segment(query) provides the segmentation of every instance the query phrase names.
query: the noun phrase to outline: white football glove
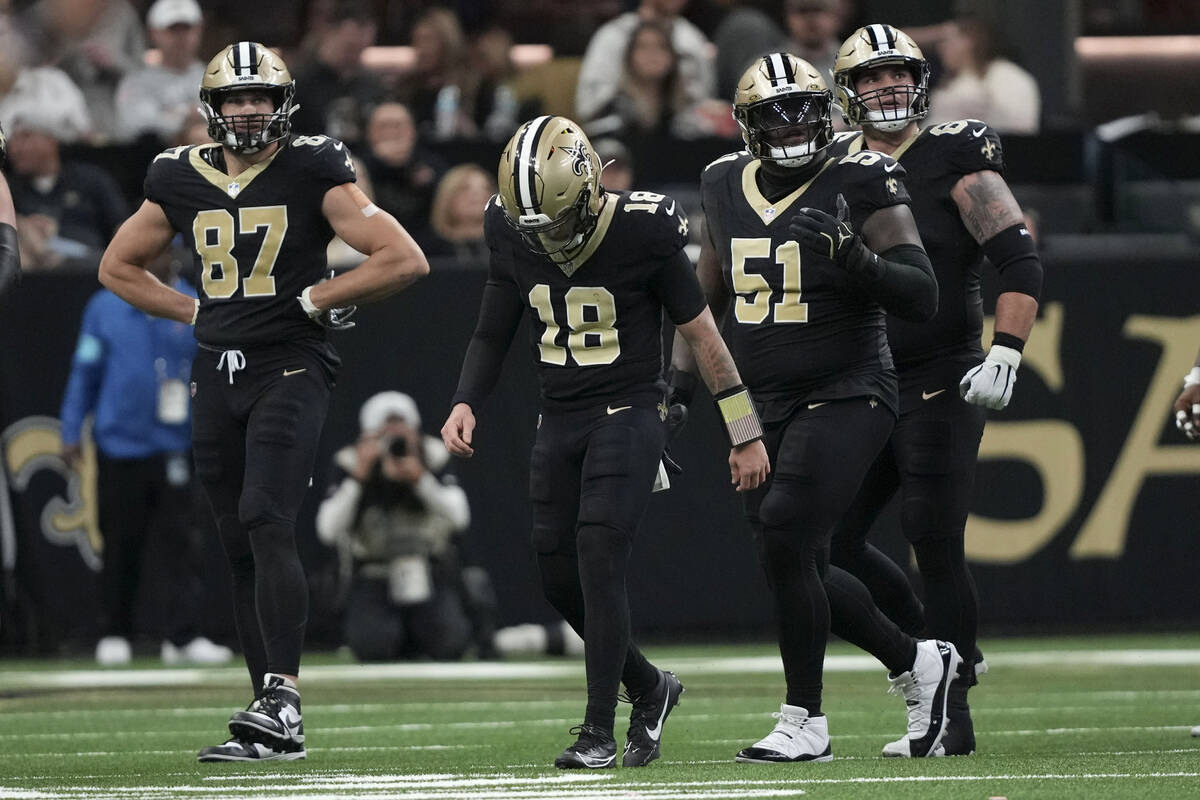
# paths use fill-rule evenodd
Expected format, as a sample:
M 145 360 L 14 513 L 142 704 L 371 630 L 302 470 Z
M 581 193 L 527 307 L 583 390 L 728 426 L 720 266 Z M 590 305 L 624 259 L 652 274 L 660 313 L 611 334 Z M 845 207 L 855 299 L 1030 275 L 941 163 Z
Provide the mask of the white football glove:
M 959 385 L 961 398 L 966 402 L 995 410 L 1002 410 L 1007 406 L 1011 398 L 1021 354 L 1018 350 L 1001 345 L 992 345 L 983 363 L 972 368 L 962 378 Z

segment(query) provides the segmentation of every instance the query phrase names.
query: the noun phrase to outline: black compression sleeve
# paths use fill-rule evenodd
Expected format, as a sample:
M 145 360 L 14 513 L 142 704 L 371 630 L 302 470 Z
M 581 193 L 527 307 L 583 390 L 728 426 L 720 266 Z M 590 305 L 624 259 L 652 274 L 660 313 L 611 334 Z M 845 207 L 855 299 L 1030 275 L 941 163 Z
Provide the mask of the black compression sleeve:
M 999 289 L 1000 293 L 1019 292 L 1039 300 L 1043 276 L 1043 271 L 1035 244 L 1024 223 L 1018 223 L 998 233 L 982 245 L 983 252 L 993 264 L 999 274 Z
M 491 391 L 499 377 L 507 350 L 519 324 L 523 307 L 512 286 L 489 280 L 485 287 L 481 303 L 478 323 L 465 355 L 457 389 L 452 401 L 452 405 L 462 402 L 471 406 L 473 410 Z
M 935 315 L 938 307 L 938 285 L 928 256 L 921 247 L 913 244 L 900 244 L 879 255 L 873 254 L 860 239 L 848 260 L 853 262 L 850 271 L 862 287 L 888 312 L 903 319 L 920 322 L 927 321 Z
M 10 287 L 19 283 L 21 275 L 17 231 L 12 225 L 0 221 L 0 299 L 6 294 Z

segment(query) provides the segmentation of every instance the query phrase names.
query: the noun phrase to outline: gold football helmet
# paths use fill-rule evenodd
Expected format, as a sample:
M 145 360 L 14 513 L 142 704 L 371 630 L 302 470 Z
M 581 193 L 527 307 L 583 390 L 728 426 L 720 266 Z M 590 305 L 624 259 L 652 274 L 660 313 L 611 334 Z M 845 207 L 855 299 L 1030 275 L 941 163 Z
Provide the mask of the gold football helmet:
M 851 125 L 866 125 L 882 131 L 897 131 L 928 114 L 928 90 L 930 67 L 918 45 L 903 31 L 887 24 L 871 24 L 858 29 L 841 46 L 833 69 L 837 99 L 846 122 Z M 881 88 L 858 94 L 855 89 L 855 83 L 862 70 L 896 63 L 907 67 L 912 75 L 912 83 Z
M 255 153 L 270 143 L 283 138 L 290 132 L 290 116 L 298 107 L 293 104 L 295 83 L 282 58 L 261 44 L 244 41 L 227 46 L 210 61 L 204 71 L 200 88 L 200 110 L 208 122 L 208 134 L 218 142 L 240 153 Z M 275 111 L 270 114 L 247 114 L 225 117 L 219 111 L 227 94 L 248 89 L 263 90 L 273 98 Z
M 541 116 L 521 125 L 505 147 L 500 159 L 498 171 L 499 197 L 506 221 L 520 232 L 530 250 L 550 257 L 556 264 L 568 261 L 582 249 L 595 227 L 604 199 L 604 192 L 600 182 L 601 164 L 588 138 L 577 124 L 562 116 Z
M 763 56 L 744 72 L 738 83 L 735 94 L 733 116 L 740 126 L 750 154 L 761 160 L 773 162 L 783 167 L 798 167 L 806 164 L 831 143 L 833 132 L 831 114 L 831 94 L 818 70 L 810 64 L 787 53 L 778 52 Z

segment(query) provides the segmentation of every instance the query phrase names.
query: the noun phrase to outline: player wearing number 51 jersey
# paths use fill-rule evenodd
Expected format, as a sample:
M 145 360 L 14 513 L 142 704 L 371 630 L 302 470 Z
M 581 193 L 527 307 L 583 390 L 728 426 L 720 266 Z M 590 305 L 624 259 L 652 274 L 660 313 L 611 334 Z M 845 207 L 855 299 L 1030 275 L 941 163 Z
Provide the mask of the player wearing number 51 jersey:
M 207 495 L 232 572 L 235 621 L 256 699 L 229 720 L 230 740 L 201 750 L 200 761 L 290 760 L 306 757 L 297 680 L 307 614 L 307 586 L 294 539 L 295 520 L 308 484 L 339 359 L 326 340 L 326 328 L 347 328 L 350 304 L 396 292 L 429 270 L 417 245 L 390 215 L 376 208 L 354 184 L 354 170 L 343 144 L 325 137 L 290 137 L 295 85 L 282 59 L 258 43 L 240 42 L 224 48 L 206 67 L 198 95 L 215 144 L 169 150 L 154 159 L 146 178 L 144 204 L 121 226 L 102 258 L 99 278 L 107 288 L 147 313 L 193 324 L 199 347 L 192 374 L 193 450 L 198 478 Z M 144 271 L 178 233 L 192 252 L 198 300 L 169 288 Z M 324 282 L 326 248 L 334 233 L 368 257 L 358 268 Z
M 702 174 L 702 197 L 707 223 L 697 270 L 714 317 L 723 318 L 736 361 L 758 404 L 773 472 L 765 484 L 745 496 L 745 509 L 773 595 L 787 692 L 772 732 L 736 755 L 739 761 L 758 763 L 828 761 L 832 756 L 827 719 L 821 708 L 824 652 L 833 618 L 855 618 L 856 642 L 877 656 L 896 676 L 905 676 L 909 736 L 930 750 L 944 734 L 944 688 L 958 655 L 943 643 L 915 641 L 876 609 L 866 588 L 848 575 L 833 583 L 827 562 L 830 536 L 895 423 L 897 404 L 896 376 L 886 339 L 885 310 L 917 321 L 934 315 L 938 290 L 909 209 L 902 166 L 874 151 L 832 158 L 831 95 L 815 67 L 786 53 L 775 53 L 760 58 L 739 80 L 734 107 L 748 150 L 715 160 Z M 676 349 L 676 400 L 686 403 L 687 354 Z
M 442 437 L 453 454 L 469 458 L 475 442 L 475 411 L 497 381 L 506 352 L 523 316 L 530 322 L 530 350 L 541 376 L 542 412 L 530 461 L 530 495 L 533 507 L 533 540 L 545 597 L 584 639 L 588 700 L 582 724 L 570 731 L 579 738 L 555 759 L 559 768 L 604 768 L 616 765 L 615 716 L 618 687 L 623 682 L 634 704 L 622 764 L 642 767 L 659 756 L 662 723 L 683 690 L 675 675 L 655 668 L 631 642 L 625 575 L 634 533 L 653 487 L 666 440 L 661 330 L 664 310 L 688 344 L 697 349 L 701 372 L 720 403 L 732 445 L 729 457 L 732 481 L 740 491 L 755 488 L 769 469 L 754 409 L 709 312 L 684 249 L 688 221 L 673 199 L 652 192 L 608 193 L 601 186 L 601 166 L 587 137 L 572 120 L 544 115 L 521 126 L 506 147 L 499 162 L 499 193 L 488 206 L 484 225 L 491 263 L 477 323 Z

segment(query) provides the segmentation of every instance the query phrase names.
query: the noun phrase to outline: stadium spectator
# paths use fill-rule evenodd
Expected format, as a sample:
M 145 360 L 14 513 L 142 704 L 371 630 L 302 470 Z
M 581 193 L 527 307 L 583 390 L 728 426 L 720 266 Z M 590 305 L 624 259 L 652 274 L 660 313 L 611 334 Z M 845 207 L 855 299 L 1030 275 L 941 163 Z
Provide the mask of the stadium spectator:
M 624 62 L 634 31 L 644 22 L 658 22 L 669 28 L 671 44 L 678 55 L 678 70 L 683 96 L 694 102 L 714 96 L 714 68 L 711 43 L 699 29 L 680 15 L 688 0 L 641 0 L 637 9 L 620 15 L 596 29 L 587 47 L 580 70 L 576 96 L 576 111 L 579 119 L 594 119 L 618 95 L 623 72 L 613 67 Z
M 50 64 L 60 67 L 81 89 L 86 100 L 95 134 L 101 142 L 117 136 L 115 95 L 118 84 L 125 75 L 143 65 L 146 45 L 141 18 L 128 0 L 38 0 L 26 13 L 30 29 L 38 31 L 43 38 L 33 43 Z
M 99 525 L 104 541 L 100 588 L 103 636 L 96 645 L 95 658 L 103 667 L 129 663 L 135 630 L 135 606 L 144 579 L 156 589 L 155 600 L 165 608 L 167 629 L 160 649 L 165 663 L 228 663 L 233 651 L 199 635 L 199 579 L 189 567 L 196 551 L 196 508 L 191 466 L 189 381 L 196 344 L 188 324 L 149 317 L 103 288 L 93 296 L 86 307 L 61 409 L 63 456 L 76 472 L 83 475 L 83 429 L 85 418 L 93 416 Z M 154 275 L 179 291 L 194 295 L 194 290 L 177 277 L 179 261 L 170 252 L 153 263 Z
M 430 224 L 434 237 L 421 245 L 428 256 L 451 256 L 466 264 L 486 266 L 489 252 L 484 239 L 484 214 L 489 200 L 497 191 L 496 181 L 490 173 L 475 164 L 460 164 L 450 169 L 439 183 L 433 199 L 430 215 Z
M 92 137 L 92 122 L 83 93 L 70 77 L 59 68 L 51 66 L 22 66 L 17 53 L 0 49 L 0 124 L 11 133 L 15 119 L 19 115 L 31 113 L 55 118 L 56 122 L 56 137 L 64 144 Z
M 473 136 L 477 133 L 474 121 L 464 110 L 464 88 L 466 84 L 467 40 L 456 15 L 447 8 L 433 7 L 421 14 L 414 23 L 411 36 L 415 59 L 414 69 L 404 79 L 398 88 L 399 97 L 409 108 L 422 134 L 442 139 Z
M 321 542 L 349 552 L 355 564 L 344 626 L 347 643 L 357 659 L 368 662 L 420 656 L 441 660 L 458 660 L 474 642 L 482 654 L 491 656 L 496 605 L 489 578 L 479 567 L 462 567 L 459 539 L 471 522 L 468 499 L 453 477 L 445 474 L 450 454 L 440 439 L 422 434 L 419 410 L 410 395 L 387 390 L 369 398 L 359 411 L 361 438 L 334 454 L 335 474 L 330 491 L 317 512 L 316 529 Z
M 833 84 L 833 69 L 841 41 L 839 34 L 843 20 L 842 0 L 785 0 L 785 20 L 790 41 L 788 51 L 817 67 L 829 85 Z
M 16 226 L 17 222 L 14 205 L 8 183 L 4 175 L 0 172 L 0 301 L 6 296 L 11 288 L 19 283 L 21 278 L 19 247 Z M 6 157 L 7 141 L 2 129 L 0 127 L 0 164 Z
M 414 119 L 405 105 L 394 102 L 385 102 L 373 108 L 367 124 L 367 146 L 363 155 L 374 191 L 374 200 L 378 206 L 388 211 L 417 239 L 427 238 L 428 216 L 437 184 L 446 167 L 441 158 L 422 147 Z
M 590 134 L 599 136 L 670 135 L 681 138 L 692 138 L 713 133 L 715 125 L 706 114 L 705 98 L 689 96 L 680 78 L 680 54 L 676 52 L 671 42 L 669 26 L 659 21 L 643 21 L 637 26 L 630 37 L 620 71 L 620 80 L 616 94 L 584 124 Z M 727 103 L 723 109 L 725 113 L 712 116 L 729 120 Z
M 362 67 L 362 52 L 375 42 L 377 27 L 373 16 L 365 5 L 355 2 L 346 2 L 337 7 L 316 48 L 313 59 L 297 70 L 296 76 L 298 108 L 292 119 L 294 130 L 301 134 L 325 134 L 351 144 L 361 142 L 368 110 L 384 97 L 384 88 L 378 76 Z
M 125 216 L 125 202 L 114 179 L 98 166 L 62 159 L 57 131 L 61 128 L 61 118 L 52 113 L 37 113 L 31 109 L 16 117 L 9 138 L 10 184 L 18 220 L 23 268 L 33 270 L 69 266 L 91 269 Z
M 983 119 L 999 133 L 1036 134 L 1040 127 L 1041 99 L 1037 81 L 1031 74 L 999 53 L 994 32 L 980 18 L 959 18 L 942 26 L 936 48 L 945 72 L 942 81 L 930 94 L 930 112 L 925 124 L 930 125 L 962 119 Z
M 161 55 L 161 62 L 132 70 L 121 80 L 117 90 L 117 138 L 131 140 L 145 134 L 155 135 L 164 145 L 177 134 L 196 107 L 195 88 L 201 80 L 204 64 L 199 55 L 203 25 L 202 11 L 195 0 L 158 0 L 150 8 L 145 22 L 150 40 Z
M 484 138 L 504 142 L 521 119 L 537 115 L 539 109 L 536 102 L 518 102 L 512 82 L 518 71 L 511 57 L 513 42 L 512 35 L 502 27 L 492 27 L 478 35 L 472 43 L 470 54 L 471 68 L 465 101 L 474 127 Z
M 713 42 L 716 48 L 716 96 L 723 99 L 732 98 L 739 78 L 755 59 L 771 52 L 788 51 L 790 44 L 788 37 L 774 18 L 761 9 L 746 5 L 739 5 L 728 12 L 714 31 Z

